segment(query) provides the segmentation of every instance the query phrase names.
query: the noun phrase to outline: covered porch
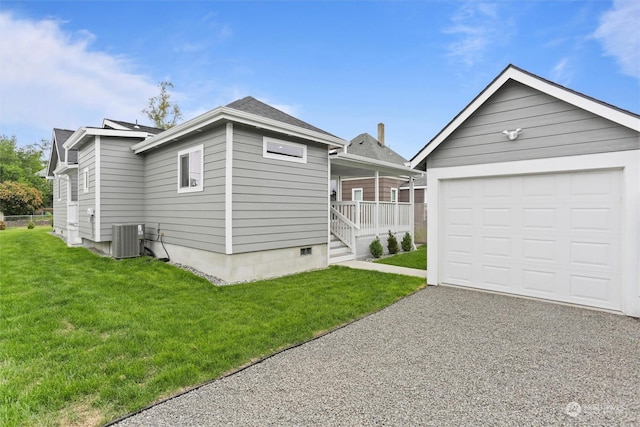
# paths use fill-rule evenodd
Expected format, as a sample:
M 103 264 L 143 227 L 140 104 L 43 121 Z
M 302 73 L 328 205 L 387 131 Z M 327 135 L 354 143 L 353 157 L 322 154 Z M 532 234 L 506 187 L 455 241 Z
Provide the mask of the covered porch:
M 331 200 L 330 213 L 330 231 L 331 237 L 329 263 L 335 263 L 370 256 L 369 245 L 378 235 L 386 251 L 386 236 L 390 230 L 400 241 L 407 231 L 414 238 L 414 195 L 413 180 L 424 173 L 412 169 L 407 166 L 390 163 L 342 152 L 330 154 L 331 180 L 335 182 L 335 200 Z M 374 189 L 374 200 L 342 200 L 342 190 L 343 180 L 355 178 L 370 180 Z M 390 201 L 381 201 L 380 192 L 381 177 L 393 177 L 409 183 L 409 202 L 399 202 L 396 191 L 396 197 Z

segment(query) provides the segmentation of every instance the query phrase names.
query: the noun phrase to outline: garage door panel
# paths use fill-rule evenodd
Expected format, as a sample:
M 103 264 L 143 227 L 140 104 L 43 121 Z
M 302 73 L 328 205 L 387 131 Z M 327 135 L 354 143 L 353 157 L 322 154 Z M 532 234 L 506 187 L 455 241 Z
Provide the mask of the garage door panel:
M 446 210 L 445 217 L 445 225 L 456 226 L 473 227 L 473 208 L 450 208 Z
M 570 263 L 578 267 L 597 268 L 603 268 L 613 269 L 612 249 L 612 245 L 608 243 L 574 241 L 570 243 Z
M 467 284 L 467 285 L 472 283 L 472 277 L 473 267 L 471 262 L 455 261 L 452 260 L 447 262 L 448 280 L 454 283 Z
M 553 271 L 535 270 L 523 269 L 521 277 L 522 288 L 528 290 L 528 291 L 541 292 L 545 294 L 545 296 L 552 295 L 556 292 L 557 284 L 557 272 Z
M 557 244 L 556 240 L 533 239 L 523 238 L 522 241 L 522 256 L 523 260 L 533 262 L 553 263 L 557 262 L 558 255 Z
M 524 207 L 522 210 L 522 230 L 525 231 L 535 232 L 540 231 L 554 231 L 558 229 L 557 209 L 549 207 Z
M 489 228 L 508 229 L 511 227 L 511 208 L 485 208 L 482 212 L 482 223 L 483 227 Z
M 617 310 L 621 309 L 620 254 L 620 171 L 596 171 L 587 172 L 474 179 L 455 180 L 455 191 L 458 197 L 449 198 L 450 182 L 446 181 L 442 185 L 443 211 L 447 217 L 443 222 L 441 254 L 442 258 L 441 282 Z
M 557 184 L 555 176 L 543 175 L 535 175 L 529 176 L 522 177 L 522 190 L 523 198 L 533 198 L 537 199 L 544 198 L 552 198 L 556 196 L 557 192 Z
M 602 171 L 598 172 L 578 173 L 570 175 L 570 195 L 577 198 L 586 198 L 600 200 L 608 200 L 610 197 L 615 195 L 613 177 L 610 171 Z
M 473 237 L 470 235 L 459 235 L 451 234 L 447 236 L 449 244 L 447 248 L 447 253 L 454 255 L 465 255 L 472 256 L 473 241 Z
M 582 231 L 613 232 L 617 221 L 615 221 L 616 211 L 615 209 L 604 207 L 599 208 L 589 207 L 570 208 L 570 231 Z
M 497 286 L 504 290 L 508 290 L 512 283 L 511 268 L 503 266 L 491 265 L 482 265 L 482 284 L 490 286 Z
M 613 294 L 612 290 L 616 288 L 613 282 L 613 278 L 576 275 L 571 275 L 570 280 L 570 294 L 574 300 L 580 300 L 583 304 L 600 306 L 606 308 L 610 308 L 615 309 L 619 304 L 618 298 Z
M 482 251 L 484 255 L 492 257 L 498 257 L 509 261 L 511 254 L 511 240 L 509 237 L 487 236 L 482 236 Z
M 482 195 L 483 199 L 488 200 L 497 201 L 502 200 L 502 201 L 511 199 L 511 180 L 508 178 L 486 178 L 481 181 Z

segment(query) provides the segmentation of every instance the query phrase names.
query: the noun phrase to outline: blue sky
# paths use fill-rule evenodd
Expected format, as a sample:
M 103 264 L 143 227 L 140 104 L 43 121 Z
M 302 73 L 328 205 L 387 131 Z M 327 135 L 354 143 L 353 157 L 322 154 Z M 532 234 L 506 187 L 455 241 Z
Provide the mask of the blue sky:
M 156 84 L 167 79 L 175 84 L 172 99 L 180 104 L 185 120 L 249 94 L 348 141 L 364 131 L 377 136 L 377 122 L 386 123 L 386 144 L 408 159 L 418 151 L 510 63 L 575 90 L 636 113 L 640 112 L 640 0 L 592 1 L 348 1 L 219 2 L 215 1 L 101 1 L 0 1 L 0 134 L 15 135 L 22 146 L 50 138 L 52 127 L 75 129 L 81 126 L 99 126 L 103 117 L 148 123 L 141 111 L 158 91 Z

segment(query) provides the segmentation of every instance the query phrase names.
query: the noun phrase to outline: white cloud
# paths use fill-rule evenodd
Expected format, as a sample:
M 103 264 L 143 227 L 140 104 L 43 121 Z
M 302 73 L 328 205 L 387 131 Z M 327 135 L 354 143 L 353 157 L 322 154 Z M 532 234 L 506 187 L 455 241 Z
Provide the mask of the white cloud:
M 602 15 L 600 20 L 600 24 L 594 35 L 602 44 L 606 55 L 613 56 L 620 66 L 623 73 L 631 76 L 640 79 L 640 32 L 639 28 L 640 18 L 640 1 L 636 0 L 614 0 L 613 4 L 613 8 Z
M 48 19 L 36 21 L 16 18 L 10 13 L 0 12 L 0 55 L 3 63 L 0 71 L 0 133 L 17 135 L 19 143 L 32 143 L 33 135 L 26 136 L 30 140 L 22 140 L 19 131 L 25 129 L 48 138 L 53 127 L 77 128 L 86 125 L 99 125 L 103 117 L 126 120 L 134 120 L 140 117 L 149 97 L 157 94 L 157 88 L 150 78 L 132 71 L 133 64 L 125 57 L 113 55 L 90 49 L 95 36 L 86 30 L 73 33 L 65 31 L 63 22 Z
M 573 69 L 570 62 L 569 58 L 564 57 L 552 68 L 551 73 L 551 80 L 557 83 L 564 85 L 569 85 L 573 77 Z
M 452 35 L 455 40 L 448 45 L 448 56 L 469 66 L 473 66 L 482 59 L 490 46 L 503 44 L 510 35 L 513 26 L 510 20 L 503 20 L 499 16 L 496 4 L 470 1 L 462 4 L 456 11 L 451 19 L 451 25 L 444 29 L 444 33 Z

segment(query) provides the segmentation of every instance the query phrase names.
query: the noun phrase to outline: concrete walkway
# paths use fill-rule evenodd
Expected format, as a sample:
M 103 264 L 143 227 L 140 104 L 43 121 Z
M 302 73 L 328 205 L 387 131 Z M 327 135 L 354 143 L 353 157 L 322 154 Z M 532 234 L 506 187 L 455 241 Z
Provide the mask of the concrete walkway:
M 351 260 L 336 264 L 356 269 L 370 270 L 404 275 L 418 277 L 426 279 L 426 270 L 415 269 L 371 262 L 355 260 Z

